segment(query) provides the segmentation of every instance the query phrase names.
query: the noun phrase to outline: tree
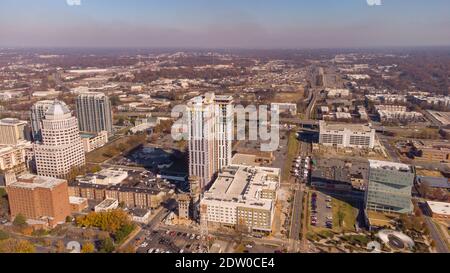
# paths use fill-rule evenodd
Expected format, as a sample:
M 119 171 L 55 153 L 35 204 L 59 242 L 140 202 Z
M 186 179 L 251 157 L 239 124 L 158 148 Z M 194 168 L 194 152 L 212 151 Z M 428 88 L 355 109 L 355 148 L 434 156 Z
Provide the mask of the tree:
M 84 253 L 94 253 L 95 249 L 94 245 L 90 242 L 87 242 L 83 244 L 81 252 Z
M 23 240 L 12 239 L 8 239 L 0 242 L 0 253 L 33 253 L 35 252 L 35 248 L 33 244 L 27 241 Z
M 96 173 L 101 171 L 103 169 L 98 165 L 95 165 L 91 166 L 88 170 L 89 173 Z
M 10 236 L 9 235 L 6 231 L 0 230 L 0 241 L 1 241 L 9 239 Z
M 123 226 L 116 232 L 115 237 L 116 242 L 120 244 L 121 243 L 132 233 L 135 228 L 134 224 L 128 224 Z
M 110 253 L 114 252 L 115 248 L 114 244 L 111 238 L 109 237 L 107 238 L 101 242 L 100 252 L 105 253 Z
M 18 228 L 22 229 L 27 227 L 28 226 L 26 217 L 23 214 L 19 213 L 15 218 L 13 222 L 13 225 Z
M 114 106 L 118 106 L 120 102 L 120 98 L 117 96 L 111 96 L 110 99 L 111 105 Z
M 76 220 L 77 224 L 82 227 L 95 227 L 101 229 L 102 231 L 106 231 L 110 233 L 115 233 L 124 226 L 131 224 L 131 220 L 129 216 L 125 211 L 119 209 L 110 211 L 97 213 L 93 212 L 85 216 L 78 217 Z
M 65 253 L 66 251 L 66 247 L 63 241 L 57 241 L 56 246 L 56 252 L 59 253 Z

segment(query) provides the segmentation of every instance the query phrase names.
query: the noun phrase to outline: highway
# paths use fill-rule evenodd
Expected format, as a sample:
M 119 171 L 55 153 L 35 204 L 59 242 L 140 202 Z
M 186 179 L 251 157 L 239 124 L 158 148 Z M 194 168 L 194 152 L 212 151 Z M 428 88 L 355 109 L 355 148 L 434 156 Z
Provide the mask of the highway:
M 300 242 L 304 242 L 304 236 L 306 235 L 302 234 L 303 238 L 300 238 L 300 234 L 302 229 L 302 214 L 304 209 L 303 206 L 303 200 L 305 192 L 304 185 L 300 184 L 294 184 L 294 198 L 292 210 L 291 221 L 291 225 L 289 234 L 290 244 L 290 252 L 299 252 L 301 247 L 300 246 Z M 320 90 L 310 89 L 311 94 L 309 104 L 306 110 L 305 116 L 306 120 L 309 120 L 315 107 L 317 100 L 317 95 Z M 311 155 L 312 151 L 312 147 L 311 143 L 300 141 L 300 155 L 304 158 Z M 292 183 L 295 183 L 292 178 Z M 289 165 L 292 162 L 288 162 Z M 305 246 L 302 244 L 303 248 Z

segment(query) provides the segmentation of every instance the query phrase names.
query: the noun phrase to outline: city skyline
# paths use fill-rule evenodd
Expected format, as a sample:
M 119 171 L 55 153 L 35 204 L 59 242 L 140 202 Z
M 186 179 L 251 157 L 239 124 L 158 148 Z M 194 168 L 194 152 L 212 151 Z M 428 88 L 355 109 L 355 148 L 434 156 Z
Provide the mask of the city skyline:
M 110 1 L 94 0 L 77 2 L 57 1 L 2 1 L 0 11 L 0 35 L 4 38 L 0 46 L 9 47 L 173 47 L 200 48 L 326 48 L 412 46 L 450 46 L 450 39 L 446 33 L 450 32 L 450 23 L 445 11 L 450 9 L 449 1 L 385 1 L 380 5 L 371 5 L 368 1 L 362 0 L 332 1 L 328 0 L 314 1 L 296 1 L 284 0 L 276 3 L 249 0 L 242 2 L 230 1 L 224 2 L 212 1 L 129 1 L 125 4 L 121 1 Z

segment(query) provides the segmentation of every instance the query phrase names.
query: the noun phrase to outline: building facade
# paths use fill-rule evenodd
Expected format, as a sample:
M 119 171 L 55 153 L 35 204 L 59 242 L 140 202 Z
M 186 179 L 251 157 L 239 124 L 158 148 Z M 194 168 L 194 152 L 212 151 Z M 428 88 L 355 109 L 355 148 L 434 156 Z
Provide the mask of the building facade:
M 42 140 L 41 135 L 41 123 L 44 118 L 45 118 L 45 114 L 54 101 L 48 100 L 43 100 L 45 101 L 40 101 L 33 105 L 31 109 L 31 122 L 32 136 L 34 141 L 40 141 Z
M 381 212 L 410 214 L 413 210 L 413 206 L 411 201 L 412 189 L 415 178 L 415 170 L 410 166 L 405 164 L 390 162 L 371 160 L 369 160 L 369 182 L 365 197 L 365 205 L 366 209 Z
M 83 146 L 79 132 L 77 119 L 72 115 L 65 103 L 57 101 L 55 101 L 45 114 L 45 118 L 42 122 L 41 132 L 42 136 L 42 142 L 34 144 L 34 148 L 37 172 L 39 175 L 60 178 L 66 178 L 67 176 L 74 167 L 80 167 L 85 165 L 85 155 Z
M 82 142 L 83 142 L 84 151 L 87 153 L 102 147 L 108 143 L 108 133 L 107 131 L 103 131 L 95 134 L 93 133 L 81 133 Z
M 0 171 L 12 171 L 16 173 L 20 173 L 30 167 L 30 161 L 32 160 L 31 156 L 32 150 L 32 146 L 31 142 L 24 142 L 17 145 L 0 145 Z
M 376 133 L 375 130 L 366 125 L 340 124 L 328 124 L 322 120 L 320 123 L 320 134 L 319 143 L 328 146 L 333 146 L 343 148 L 366 148 L 373 149 L 375 146 L 375 137 Z
M 234 110 L 232 97 L 228 96 L 216 96 L 212 93 L 208 93 L 203 96 L 197 97 L 191 100 L 188 104 L 188 133 L 189 137 L 188 141 L 189 157 L 189 175 L 198 178 L 199 186 L 201 193 L 210 184 L 216 172 L 230 164 L 232 155 L 233 124 Z
M 69 202 L 68 185 L 66 180 L 65 180 L 28 174 L 17 178 L 17 181 L 7 186 L 6 188 L 8 195 L 11 213 L 11 218 L 14 219 L 17 215 L 21 214 L 30 220 L 41 221 L 52 227 L 60 223 L 64 223 L 67 216 L 70 216 L 71 212 L 71 208 Z
M 108 96 L 103 93 L 93 92 L 87 92 L 79 95 L 76 101 L 76 109 L 79 125 L 80 131 L 90 132 L 94 132 L 99 133 L 103 131 L 107 131 L 109 135 L 113 135 L 113 124 L 112 109 L 110 101 Z
M 208 225 L 229 227 L 249 231 L 265 232 L 270 233 L 272 229 L 272 225 L 277 197 L 277 193 L 280 183 L 280 169 L 260 167 L 251 167 L 243 165 L 230 165 L 222 170 L 209 190 L 204 195 L 200 204 Z
M 26 132 L 27 122 L 12 118 L 7 118 L 0 120 L 0 144 L 11 145 L 16 145 L 21 142 L 26 141 Z
M 191 199 L 189 195 L 180 195 L 177 200 L 178 200 L 178 212 L 179 219 L 183 219 L 187 220 L 191 217 L 189 217 L 190 213 L 189 214 L 190 210 Z

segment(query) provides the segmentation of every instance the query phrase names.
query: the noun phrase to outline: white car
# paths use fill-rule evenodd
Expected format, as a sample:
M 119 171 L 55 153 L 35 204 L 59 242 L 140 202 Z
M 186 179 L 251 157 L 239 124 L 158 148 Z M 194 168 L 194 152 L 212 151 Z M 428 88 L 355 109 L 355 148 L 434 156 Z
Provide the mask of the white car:
M 149 252 L 146 253 L 150 254 L 154 252 L 154 248 L 153 248 L 147 251 Z

